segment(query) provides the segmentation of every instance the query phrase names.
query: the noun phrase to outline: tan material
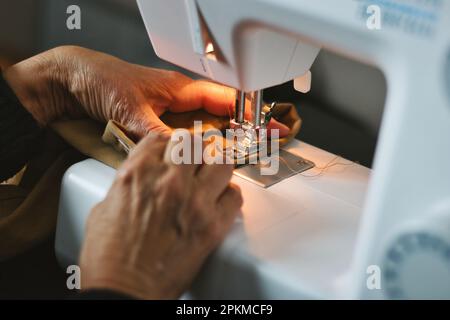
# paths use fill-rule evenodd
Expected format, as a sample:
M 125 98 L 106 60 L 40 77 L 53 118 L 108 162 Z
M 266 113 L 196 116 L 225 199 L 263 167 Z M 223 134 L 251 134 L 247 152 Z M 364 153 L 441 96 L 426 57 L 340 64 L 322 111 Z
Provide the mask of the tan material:
M 126 154 L 135 146 L 135 142 L 127 135 L 125 128 L 115 121 L 109 121 L 104 131 L 102 124 L 90 119 L 85 119 L 81 120 L 64 120 L 53 123 L 52 127 L 65 141 L 84 154 L 117 169 L 126 158 Z M 223 131 L 229 127 L 229 118 L 213 116 L 202 110 L 177 114 L 168 112 L 160 117 L 170 128 L 185 128 L 192 132 L 194 129 L 194 121 L 201 120 L 203 131 L 213 128 Z M 272 117 L 290 127 L 290 133 L 287 137 L 279 138 L 280 146 L 284 145 L 293 139 L 299 132 L 301 125 L 301 120 L 295 108 L 292 104 L 282 103 L 277 105 Z
M 63 120 L 55 122 L 51 126 L 67 143 L 85 155 L 91 157 L 108 165 L 114 168 L 118 168 L 122 162 L 126 159 L 127 155 L 123 152 L 119 152 L 112 146 L 102 141 L 102 137 L 104 129 L 104 125 L 91 119 L 84 119 L 82 120 Z
M 29 162 L 20 179 L 15 180 L 16 185 L 6 184 L 0 184 L 0 260 L 13 256 L 30 248 L 50 235 L 55 230 L 61 180 L 64 173 L 71 165 L 83 159 L 82 154 L 96 159 L 114 168 L 118 168 L 127 156 L 127 152 L 134 147 L 135 142 L 128 138 L 125 128 L 111 120 L 104 131 L 104 124 L 88 119 L 81 120 L 63 120 L 53 123 L 50 127 L 68 143 L 63 142 L 53 134 L 47 133 L 45 146 L 40 155 Z M 196 111 L 183 114 L 174 114 L 166 113 L 161 118 L 168 125 L 173 128 L 186 128 L 193 131 L 194 120 L 203 120 L 203 130 L 214 128 L 224 131 L 229 126 L 229 118 L 212 116 L 203 111 Z M 277 107 L 274 117 L 291 128 L 289 136 L 280 139 L 280 145 L 287 143 L 300 131 L 301 121 L 294 106 L 290 104 L 281 104 Z M 69 148 L 68 144 L 74 148 Z

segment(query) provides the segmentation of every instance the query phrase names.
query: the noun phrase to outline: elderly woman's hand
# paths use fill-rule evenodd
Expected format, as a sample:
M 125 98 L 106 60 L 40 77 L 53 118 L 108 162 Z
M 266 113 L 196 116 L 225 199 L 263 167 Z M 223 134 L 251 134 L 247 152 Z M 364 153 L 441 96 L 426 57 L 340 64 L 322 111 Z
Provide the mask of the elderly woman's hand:
M 209 253 L 219 244 L 231 226 L 242 204 L 242 197 L 238 187 L 230 183 L 233 169 L 233 165 L 175 165 L 169 160 L 171 147 L 166 137 L 151 134 L 140 142 L 118 172 L 117 177 L 105 200 L 94 208 L 88 220 L 85 240 L 80 261 L 82 280 L 82 289 L 110 289 L 129 294 L 138 298 L 155 299 L 176 299 L 187 289 Z
M 74 46 L 63 46 L 48 51 L 31 58 L 9 68 L 4 72 L 4 76 L 24 105 L 39 122 L 43 125 L 64 115 L 72 118 L 87 115 L 103 122 L 113 119 L 124 125 L 131 134 L 139 139 L 149 132 L 169 133 L 169 129 L 159 118 L 165 111 L 182 112 L 203 108 L 214 115 L 229 115 L 233 112 L 236 90 L 206 81 L 195 81 L 177 72 L 155 69 L 132 64 L 106 54 Z M 269 128 L 280 129 L 279 133 L 282 137 L 288 134 L 288 128 L 272 119 Z

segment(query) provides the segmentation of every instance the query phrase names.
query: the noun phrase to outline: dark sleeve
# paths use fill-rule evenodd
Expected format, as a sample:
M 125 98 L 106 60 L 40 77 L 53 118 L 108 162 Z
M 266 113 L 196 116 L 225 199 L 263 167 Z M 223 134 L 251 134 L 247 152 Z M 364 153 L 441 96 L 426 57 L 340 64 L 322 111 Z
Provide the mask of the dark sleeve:
M 87 291 L 82 291 L 78 293 L 75 295 L 71 296 L 71 299 L 88 300 L 130 300 L 134 299 L 134 298 L 125 294 L 119 293 L 114 291 L 106 290 L 85 290 Z
M 38 124 L 28 111 L 24 108 L 12 90 L 4 79 L 0 72 L 0 183 L 13 176 L 24 167 L 24 166 L 39 150 L 41 142 L 42 130 Z

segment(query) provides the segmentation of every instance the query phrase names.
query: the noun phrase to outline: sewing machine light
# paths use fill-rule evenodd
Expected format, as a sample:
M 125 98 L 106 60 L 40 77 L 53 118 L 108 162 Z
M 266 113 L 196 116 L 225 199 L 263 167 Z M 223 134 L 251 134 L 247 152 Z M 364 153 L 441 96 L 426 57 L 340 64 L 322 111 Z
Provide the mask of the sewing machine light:
M 212 42 L 207 42 L 205 48 L 205 56 L 209 59 L 215 61 L 217 61 L 217 58 L 215 52 L 214 46 Z
M 208 53 L 213 53 L 214 51 L 214 46 L 212 42 L 211 42 L 207 43 L 207 44 L 205 48 L 205 53 L 210 54 Z

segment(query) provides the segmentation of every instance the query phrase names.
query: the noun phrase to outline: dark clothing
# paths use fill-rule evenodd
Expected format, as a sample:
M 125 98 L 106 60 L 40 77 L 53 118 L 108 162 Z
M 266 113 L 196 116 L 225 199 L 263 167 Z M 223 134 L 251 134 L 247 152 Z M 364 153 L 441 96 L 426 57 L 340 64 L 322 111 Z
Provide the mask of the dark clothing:
M 43 139 L 43 130 L 28 111 L 22 105 L 13 91 L 6 82 L 0 73 L 0 182 L 4 181 L 12 177 L 22 169 L 32 157 L 39 152 Z M 78 293 L 78 294 L 71 296 L 76 299 L 131 299 L 129 296 L 106 290 L 93 290 Z
M 73 295 L 72 298 L 76 299 L 85 300 L 132 300 L 133 298 L 127 295 L 107 290 L 91 290 L 87 291 L 83 291 L 77 295 Z
M 31 115 L 21 104 L 2 76 L 0 76 L 0 181 L 3 181 L 13 176 L 24 167 L 27 162 L 38 152 L 41 140 L 42 130 Z

